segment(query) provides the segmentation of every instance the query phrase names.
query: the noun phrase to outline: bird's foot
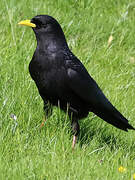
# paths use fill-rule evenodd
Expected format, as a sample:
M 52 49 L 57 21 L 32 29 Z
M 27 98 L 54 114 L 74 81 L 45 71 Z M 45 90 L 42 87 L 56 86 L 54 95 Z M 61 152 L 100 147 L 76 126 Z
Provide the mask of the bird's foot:
M 42 123 L 41 123 L 40 127 L 41 129 L 44 125 L 46 121 L 46 119 L 43 119 Z

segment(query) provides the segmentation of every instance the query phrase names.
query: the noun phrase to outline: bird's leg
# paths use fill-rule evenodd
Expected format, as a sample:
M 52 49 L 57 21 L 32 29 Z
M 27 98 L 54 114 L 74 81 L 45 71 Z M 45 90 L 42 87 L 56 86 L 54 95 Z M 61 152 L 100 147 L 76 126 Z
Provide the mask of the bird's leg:
M 75 147 L 76 141 L 77 141 L 77 137 L 80 131 L 80 127 L 79 124 L 77 120 L 72 120 L 72 130 L 74 135 L 73 136 L 72 149 L 76 148 Z
M 52 113 L 52 107 L 49 102 L 45 101 L 47 102 L 44 102 L 44 108 L 43 108 L 45 113 L 45 117 L 44 117 L 42 122 L 40 126 L 40 128 L 43 127 L 47 119 Z
M 76 148 L 75 147 L 75 145 L 77 140 L 77 136 L 75 135 L 73 136 L 72 149 Z

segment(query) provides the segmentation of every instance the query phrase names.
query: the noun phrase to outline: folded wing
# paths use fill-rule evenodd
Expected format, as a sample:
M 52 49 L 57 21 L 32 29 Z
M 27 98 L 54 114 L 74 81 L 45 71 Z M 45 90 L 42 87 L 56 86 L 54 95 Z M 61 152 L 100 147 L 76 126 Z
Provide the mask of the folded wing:
M 104 120 L 109 123 L 120 129 L 125 130 L 123 131 L 128 131 L 128 129 L 134 129 L 128 122 L 128 120 L 115 108 L 105 96 L 97 84 L 91 77 L 88 73 L 85 68 L 80 66 L 80 68 L 68 68 L 68 76 L 69 80 L 68 83 L 71 89 L 84 101 L 89 105 L 91 111 Z

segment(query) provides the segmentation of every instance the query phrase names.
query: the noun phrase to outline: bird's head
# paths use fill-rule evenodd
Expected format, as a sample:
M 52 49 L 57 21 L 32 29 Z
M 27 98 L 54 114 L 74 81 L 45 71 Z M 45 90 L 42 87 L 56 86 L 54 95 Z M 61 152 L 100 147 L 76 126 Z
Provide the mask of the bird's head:
M 57 38 L 63 39 L 63 36 L 65 40 L 65 37 L 61 27 L 57 21 L 52 17 L 47 15 L 38 15 L 34 17 L 30 20 L 25 20 L 18 23 L 20 25 L 22 25 L 32 27 L 33 31 L 34 31 L 37 38 L 41 36 L 43 37 L 43 36 L 47 38 L 49 36 L 55 36 Z

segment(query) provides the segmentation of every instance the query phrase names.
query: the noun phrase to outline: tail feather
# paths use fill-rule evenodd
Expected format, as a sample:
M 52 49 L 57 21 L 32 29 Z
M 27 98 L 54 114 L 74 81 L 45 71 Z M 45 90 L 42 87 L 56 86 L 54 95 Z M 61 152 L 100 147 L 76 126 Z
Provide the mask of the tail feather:
M 96 111 L 94 110 L 93 112 L 102 119 L 116 127 L 122 130 L 127 131 L 129 130 L 127 129 L 135 130 L 135 128 L 131 125 L 129 124 L 127 119 L 118 111 L 113 107 L 114 108 L 113 111 L 109 112 L 111 111 L 104 111 L 106 112 L 102 111 Z

